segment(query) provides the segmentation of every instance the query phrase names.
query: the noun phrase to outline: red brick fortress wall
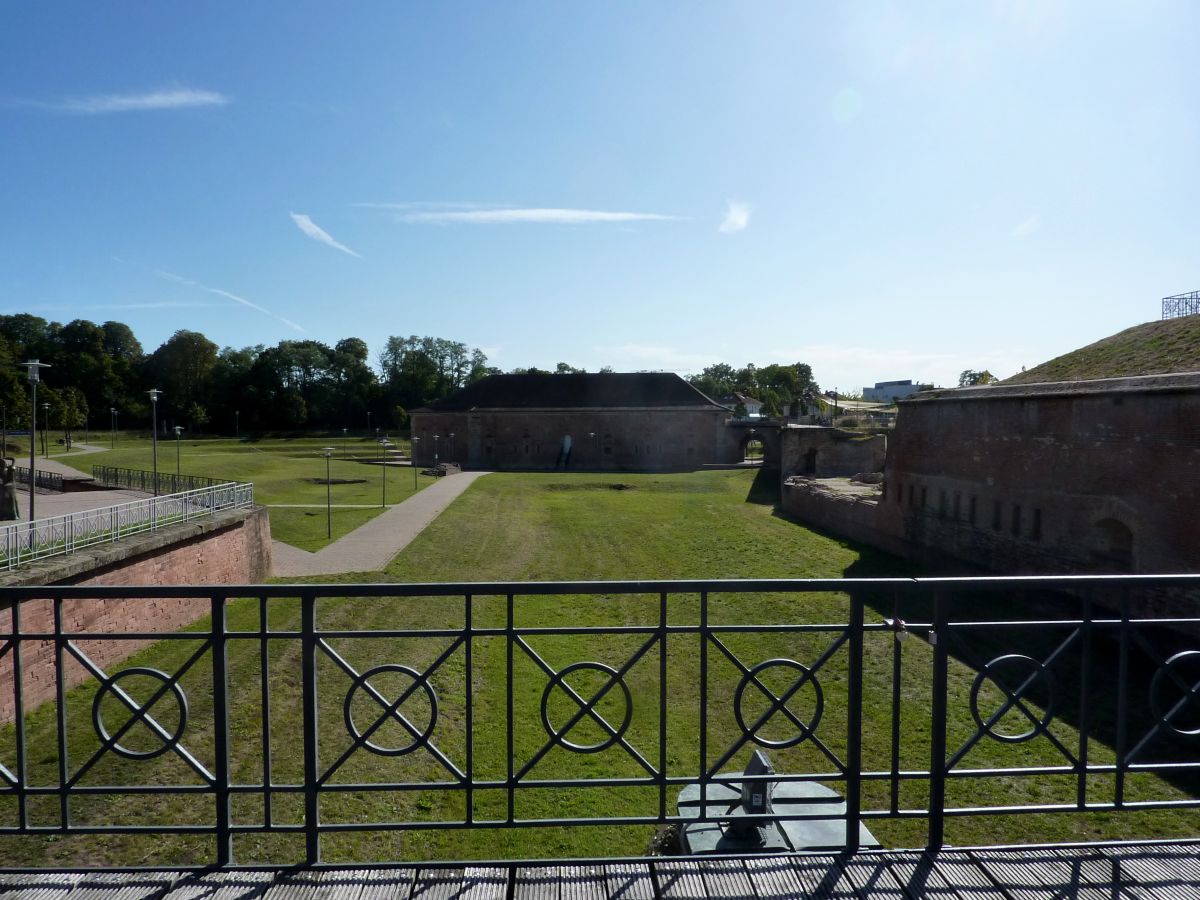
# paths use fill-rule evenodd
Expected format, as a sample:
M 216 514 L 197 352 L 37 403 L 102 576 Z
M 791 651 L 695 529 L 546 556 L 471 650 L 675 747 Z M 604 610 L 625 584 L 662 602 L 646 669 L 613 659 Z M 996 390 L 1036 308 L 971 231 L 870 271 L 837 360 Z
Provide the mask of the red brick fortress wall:
M 267 510 L 261 508 L 202 525 L 191 523 L 106 545 L 99 551 L 44 561 L 33 570 L 5 578 L 7 585 L 107 585 L 253 584 L 270 576 L 271 540 Z M 209 599 L 159 599 L 132 601 L 116 599 L 87 598 L 62 601 L 62 625 L 64 632 L 114 635 L 135 634 L 158 635 L 172 632 L 210 613 Z M 23 702 L 27 712 L 56 695 L 55 642 L 51 639 L 22 640 L 21 655 Z M 156 638 L 83 638 L 72 640 L 93 663 L 105 670 L 153 642 Z M 20 633 L 52 634 L 55 627 L 53 602 L 49 599 L 19 600 Z M 12 721 L 15 708 L 13 676 L 14 654 L 11 647 L 0 659 L 0 722 Z M 73 657 L 64 668 L 64 680 L 68 688 L 93 676 Z M 0 633 L 11 634 L 13 618 L 12 601 L 5 601 L 0 593 Z M 0 638 L 0 648 L 10 641 Z M 91 567 L 80 566 L 90 559 Z

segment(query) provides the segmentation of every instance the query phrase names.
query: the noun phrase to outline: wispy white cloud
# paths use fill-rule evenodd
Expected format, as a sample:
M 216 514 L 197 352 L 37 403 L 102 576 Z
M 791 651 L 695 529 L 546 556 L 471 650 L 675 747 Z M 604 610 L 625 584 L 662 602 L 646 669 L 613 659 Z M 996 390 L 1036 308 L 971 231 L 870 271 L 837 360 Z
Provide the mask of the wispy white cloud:
M 167 88 L 139 93 L 103 94 L 69 98 L 50 101 L 28 100 L 7 100 L 4 105 L 29 107 L 83 115 L 98 115 L 131 112 L 170 110 L 201 107 L 222 106 L 231 102 L 229 97 L 214 91 L 188 88 Z
M 491 206 L 461 203 L 449 204 L 419 203 L 414 204 L 396 203 L 363 203 L 356 206 L 391 210 L 399 221 L 418 224 L 463 224 L 486 225 L 521 224 L 561 224 L 565 225 L 679 220 L 684 217 L 657 213 L 584 209 L 572 208 Z
M 361 255 L 335 239 L 329 234 L 313 222 L 309 215 L 293 213 L 288 213 L 300 231 L 310 238 L 354 257 L 362 259 Z
M 1016 238 L 1024 238 L 1036 232 L 1040 227 L 1040 219 L 1038 215 L 1034 214 L 1012 228 L 1009 235 Z
M 179 309 L 212 308 L 218 305 L 213 303 L 170 301 L 151 301 L 149 302 L 98 304 L 81 305 L 75 304 L 45 304 L 30 308 L 40 311 L 95 311 L 118 310 L 163 309 Z
M 741 201 L 731 200 L 727 202 L 726 213 L 718 229 L 722 233 L 728 234 L 741 232 L 748 227 L 752 209 L 750 204 Z
M 304 332 L 304 328 L 298 324 L 273 312 L 266 308 L 236 294 L 195 281 L 165 270 L 152 270 L 158 276 L 166 280 L 179 284 L 199 289 L 215 295 L 223 297 L 251 309 L 277 320 L 298 332 Z

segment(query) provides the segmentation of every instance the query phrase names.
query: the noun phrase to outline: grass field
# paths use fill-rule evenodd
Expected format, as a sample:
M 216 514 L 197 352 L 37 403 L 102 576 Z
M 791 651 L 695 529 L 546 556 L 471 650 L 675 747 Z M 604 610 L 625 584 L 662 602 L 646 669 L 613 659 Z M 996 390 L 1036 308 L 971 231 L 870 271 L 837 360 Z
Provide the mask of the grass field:
M 302 437 L 270 440 L 184 439 L 179 442 L 179 472 L 255 483 L 255 501 L 270 507 L 273 537 L 306 550 L 317 550 L 327 544 L 325 465 L 321 447 L 335 448 L 329 464 L 332 531 L 334 541 L 382 512 L 384 500 L 389 505 L 401 502 L 415 492 L 412 468 L 379 466 L 357 461 L 378 458 L 381 452 L 375 440 L 333 437 Z M 93 464 L 149 470 L 152 466 L 152 444 L 148 439 L 121 434 L 116 448 L 69 460 L 89 473 Z M 164 439 L 158 443 L 159 472 L 176 472 L 176 441 Z M 416 491 L 428 485 L 434 479 L 417 474 Z M 104 446 L 97 438 L 93 445 Z
M 810 531 L 774 514 L 765 485 L 745 470 L 673 475 L 490 475 L 480 480 L 373 581 L 450 581 L 845 576 L 903 574 L 897 562 Z M 652 835 L 652 827 L 600 827 L 336 834 L 323 839 L 326 860 L 591 856 L 642 853 Z M 355 671 L 397 662 L 422 672 L 451 646 L 448 638 L 381 638 L 371 629 L 459 629 L 467 612 L 464 599 L 330 599 L 319 601 L 318 628 L 348 632 L 326 641 Z M 667 743 L 658 740 L 660 675 L 656 648 L 626 673 L 634 710 L 626 739 L 652 762 L 663 756 L 672 775 L 698 772 L 700 682 L 695 634 L 667 637 Z M 464 815 L 464 793 L 439 787 L 402 792 L 361 787 L 391 780 L 447 782 L 447 774 L 426 752 L 380 757 L 359 750 L 329 782 L 357 786 L 322 799 L 324 822 L 444 820 Z M 1194 834 L 1194 810 L 1137 813 L 963 818 L 950 822 L 948 839 L 958 844 Z M 49 864 L 70 861 L 169 865 L 202 859 L 211 851 L 202 837 L 126 837 L 7 840 L 0 845 L 0 863 Z M 507 642 L 500 636 L 472 641 L 473 751 L 477 777 L 503 778 L 507 765 Z M 302 780 L 298 641 L 270 640 L 272 782 L 291 785 Z M 515 610 L 515 627 L 569 626 L 573 628 L 652 625 L 659 620 L 658 596 L 623 596 L 604 599 L 525 598 Z M 843 623 L 848 607 L 843 595 L 712 594 L 710 625 Z M 262 781 L 259 640 L 233 639 L 230 654 L 236 778 L 247 785 Z M 655 812 L 656 792 L 638 786 L 520 790 L 516 812 L 524 818 Z M 889 765 L 892 638 L 884 633 L 866 638 L 863 741 L 867 768 L 880 770 Z M 928 766 L 931 648 L 916 638 L 903 645 L 901 768 Z M 73 804 L 77 823 L 210 820 L 211 798 L 143 795 L 131 800 L 101 794 Z M 1074 782 L 1068 775 L 950 781 L 949 801 L 982 805 L 1070 801 Z M 554 671 L 581 660 L 622 667 L 646 638 L 639 634 L 526 635 L 527 643 Z M 465 653 L 462 646 L 447 654 L 430 680 L 438 694 L 439 719 L 432 740 L 459 766 L 466 759 Z M 520 767 L 547 742 L 538 714 L 547 677 L 523 649 L 513 660 L 513 758 Z M 721 635 L 729 652 L 749 666 L 778 657 L 812 664 L 834 640 L 830 632 L 750 632 Z M 554 748 L 530 771 L 533 778 L 633 777 L 645 773 L 623 749 L 582 755 Z M 322 764 L 327 765 L 350 745 L 343 716 L 351 681 L 326 654 L 319 665 Z M 742 672 L 720 652 L 710 650 L 708 739 L 711 761 L 739 735 L 729 698 Z M 137 763 L 106 755 L 83 784 L 197 784 L 197 779 L 171 754 Z M 825 714 L 817 733 L 836 757 L 844 755 L 848 668 L 843 648 L 820 668 Z M 202 760 L 212 756 L 210 669 L 205 656 L 180 681 L 191 702 L 187 747 Z M 1034 765 L 1062 761 L 1048 738 L 1018 744 L 980 741 L 963 760 L 965 767 Z M 53 712 L 45 708 L 29 718 L 27 732 L 39 784 L 58 777 Z M 975 728 L 967 709 L 974 671 L 951 661 L 949 746 L 965 743 Z M 299 859 L 303 841 L 292 835 L 247 835 L 238 842 L 239 861 L 280 863 Z M 85 760 L 97 743 L 89 719 L 96 686 L 85 686 L 69 695 L 72 759 Z M 832 763 L 809 741 L 771 754 L 781 772 L 829 771 Z M 925 837 L 923 820 L 874 821 L 870 828 L 890 846 L 919 846 Z M 140 654 L 135 662 L 172 671 L 199 645 L 177 639 Z M 505 600 L 481 595 L 470 602 L 475 627 L 504 626 Z M 1130 779 L 1130 798 L 1182 797 L 1180 790 L 1149 775 Z M 667 598 L 670 623 L 693 626 L 699 618 L 697 597 L 685 593 Z M 276 790 L 272 795 L 275 822 L 297 823 L 301 805 L 297 795 Z M 504 792 L 480 790 L 473 798 L 477 818 L 503 816 Z M 294 628 L 299 616 L 293 600 L 268 604 L 272 629 Z M 258 792 L 239 797 L 234 807 L 240 821 L 262 821 L 264 796 Z M 258 628 L 258 602 L 236 601 L 230 615 L 234 628 Z M 1079 742 L 1068 715 L 1051 724 L 1050 733 L 1067 748 Z M 389 722 L 372 739 L 393 748 L 412 740 Z M 902 788 L 903 803 L 919 808 L 927 797 L 920 782 Z M 403 707 L 414 722 L 428 719 L 429 703 L 417 696 Z M 815 714 L 815 695 L 806 688 L 792 704 L 806 718 Z M 396 672 L 379 676 L 378 690 L 395 695 L 405 680 Z M 359 693 L 347 703 L 357 722 L 373 720 Z M 34 801 L 40 820 L 55 821 L 57 805 Z M 885 803 L 884 784 L 867 786 L 868 804 Z M 615 694 L 601 703 L 601 715 L 620 717 Z M 743 746 L 723 769 L 740 770 L 750 749 Z M 601 736 L 583 726 L 570 737 L 585 744 Z M 0 758 L 11 758 L 12 730 L 3 735 Z M 1042 639 L 1011 635 L 1023 650 Z M 551 718 L 559 722 L 568 710 L 551 702 Z M 571 684 L 587 694 L 586 670 Z M 869 615 L 878 622 L 886 598 Z M 999 698 L 985 687 L 984 704 Z

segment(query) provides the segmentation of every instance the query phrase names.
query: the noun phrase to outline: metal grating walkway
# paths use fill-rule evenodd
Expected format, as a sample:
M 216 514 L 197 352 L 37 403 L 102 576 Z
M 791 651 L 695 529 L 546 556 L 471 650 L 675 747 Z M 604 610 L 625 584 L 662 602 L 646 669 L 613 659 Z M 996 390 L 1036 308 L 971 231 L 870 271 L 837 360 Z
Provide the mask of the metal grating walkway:
M 5 900 L 375 900 L 579 900 L 683 898 L 922 898 L 926 897 L 969 900 L 1032 900 L 1036 898 L 1136 898 L 1140 900 L 1200 898 L 1200 843 L 1028 849 L 947 850 L 931 855 L 915 852 L 862 853 L 849 856 L 781 856 L 718 860 L 694 858 L 657 858 L 644 861 L 571 865 L 482 865 L 463 868 L 407 867 L 265 871 L 231 870 L 190 873 L 159 871 L 83 873 L 0 873 L 0 895 Z

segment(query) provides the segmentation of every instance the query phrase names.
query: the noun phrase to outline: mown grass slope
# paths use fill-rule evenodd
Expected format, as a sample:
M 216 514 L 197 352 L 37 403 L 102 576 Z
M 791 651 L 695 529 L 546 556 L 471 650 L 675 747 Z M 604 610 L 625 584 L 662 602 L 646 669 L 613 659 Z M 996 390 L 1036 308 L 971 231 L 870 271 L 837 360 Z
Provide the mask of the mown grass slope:
M 1020 384 L 1080 380 L 1200 371 L 1200 315 L 1150 322 L 1135 326 L 1005 379 L 1003 384 Z

